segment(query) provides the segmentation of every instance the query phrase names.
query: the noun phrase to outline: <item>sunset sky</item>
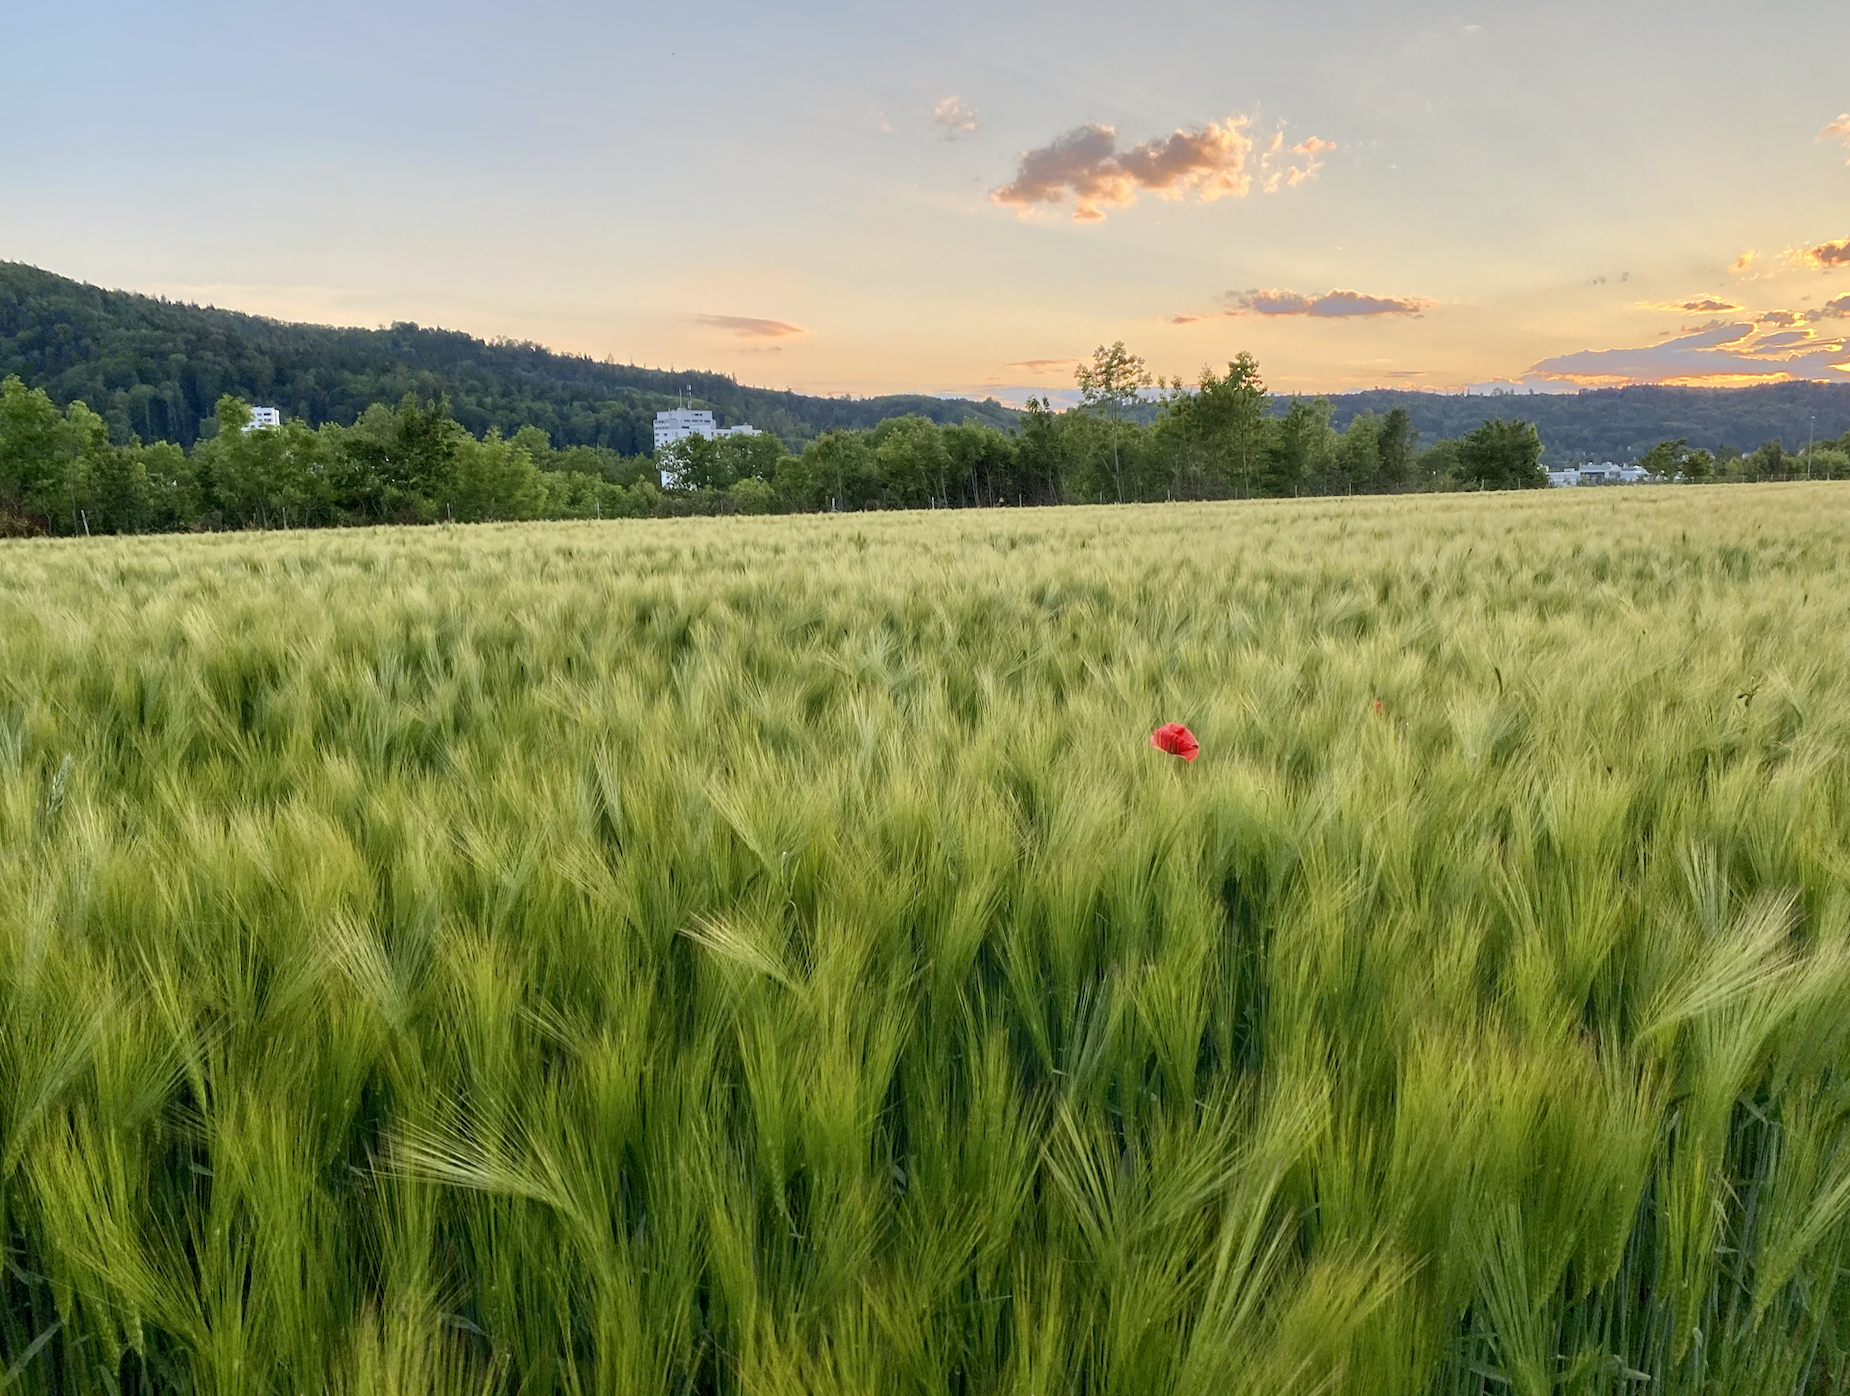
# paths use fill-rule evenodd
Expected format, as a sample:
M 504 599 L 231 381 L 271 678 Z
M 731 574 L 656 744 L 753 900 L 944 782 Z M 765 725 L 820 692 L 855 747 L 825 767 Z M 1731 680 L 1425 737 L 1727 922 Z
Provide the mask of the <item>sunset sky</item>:
M 895 5 L 353 3 L 64 2 L 11 8 L 0 92 L 0 255 L 94 282 L 287 318 L 362 325 L 411 320 L 642 364 L 727 370 L 746 382 L 820 392 L 993 392 L 1008 400 L 1071 383 L 1073 359 L 1122 338 L 1160 373 L 1188 375 L 1249 349 L 1279 390 L 1651 381 L 1749 382 L 1774 376 L 1850 379 L 1850 4 L 1832 3 L 1364 4 L 1354 0 L 1132 7 L 1096 3 Z

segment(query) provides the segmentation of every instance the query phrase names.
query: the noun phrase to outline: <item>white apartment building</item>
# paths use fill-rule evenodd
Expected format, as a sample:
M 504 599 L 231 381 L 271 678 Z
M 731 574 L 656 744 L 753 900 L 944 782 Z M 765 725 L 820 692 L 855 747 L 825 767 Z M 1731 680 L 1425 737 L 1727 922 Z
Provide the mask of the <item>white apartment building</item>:
M 673 442 L 695 436 L 713 439 L 741 436 L 750 437 L 762 434 L 757 428 L 744 424 L 728 428 L 718 428 L 711 410 L 684 408 L 678 408 L 656 413 L 654 424 L 654 442 L 657 453 Z M 660 472 L 664 488 L 675 488 L 679 483 L 679 472 L 669 469 Z
M 698 435 L 712 440 L 719 433 L 711 410 L 677 408 L 672 410 L 657 412 L 654 421 L 654 442 L 657 452 L 672 442 Z
M 1570 487 L 1623 484 L 1655 483 L 1657 478 L 1635 463 L 1621 466 L 1612 462 L 1586 464 L 1547 472 L 1551 487 Z
M 709 439 L 716 439 L 737 436 L 755 436 L 760 434 L 758 429 L 749 425 L 721 428 L 717 426 L 712 411 L 702 409 L 678 408 L 657 413 L 654 422 L 654 442 L 657 450 L 675 441 L 696 435 Z
M 263 406 L 252 406 L 250 420 L 245 429 L 250 430 L 268 428 L 280 428 L 282 422 L 279 409 Z

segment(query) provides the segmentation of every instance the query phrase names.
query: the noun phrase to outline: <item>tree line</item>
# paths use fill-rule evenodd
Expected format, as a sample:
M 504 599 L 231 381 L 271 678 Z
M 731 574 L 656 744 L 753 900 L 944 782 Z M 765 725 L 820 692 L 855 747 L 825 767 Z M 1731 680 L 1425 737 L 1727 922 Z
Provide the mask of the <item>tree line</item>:
M 1156 389 L 1140 361 L 1118 344 L 1100 350 L 1079 373 L 1084 405 L 1063 413 L 1036 399 L 1007 432 L 979 419 L 944 425 L 916 413 L 890 418 L 869 429 L 828 430 L 792 453 L 775 433 L 676 442 L 655 459 L 594 446 L 558 446 L 536 426 L 475 436 L 458 423 L 445 400 L 372 404 L 351 426 L 288 419 L 278 427 L 253 428 L 250 403 L 226 394 L 190 453 L 167 441 L 115 443 L 104 420 L 81 401 L 61 411 L 48 395 L 12 377 L 0 384 L 0 530 L 12 533 L 84 534 L 199 529 L 644 516 L 695 513 L 1011 506 L 1529 486 L 1543 483 L 1540 440 L 1528 423 L 1498 421 L 1422 450 L 1405 411 L 1359 416 L 1340 434 L 1331 427 L 1328 401 L 1296 399 L 1275 415 L 1255 361 L 1243 354 L 1221 374 L 1206 369 L 1195 384 L 1163 384 L 1160 414 L 1148 425 L 1129 414 Z
M 1328 400 L 1293 397 L 1278 410 L 1250 354 L 1188 382 L 1156 380 L 1120 342 L 1100 349 L 1075 374 L 1083 402 L 1063 413 L 1034 398 L 1009 431 L 978 419 L 947 425 L 910 413 L 865 429 L 827 430 L 793 453 L 776 434 L 684 439 L 652 458 L 589 445 L 559 446 L 537 426 L 472 435 L 442 399 L 371 405 L 352 424 L 253 426 L 251 404 L 226 394 L 191 452 L 167 441 L 116 443 L 102 418 L 81 401 L 64 408 L 13 376 L 0 383 L 0 534 L 76 534 L 407 523 L 645 517 L 681 514 L 1017 506 L 1539 487 L 1546 484 L 1540 436 L 1530 422 L 1494 418 L 1462 436 L 1423 444 L 1405 409 L 1358 414 L 1337 432 Z M 1771 442 L 1756 452 L 1713 455 L 1676 440 L 1652 449 L 1643 463 L 1670 479 L 1766 479 L 1850 476 L 1848 440 L 1819 443 L 1801 456 Z

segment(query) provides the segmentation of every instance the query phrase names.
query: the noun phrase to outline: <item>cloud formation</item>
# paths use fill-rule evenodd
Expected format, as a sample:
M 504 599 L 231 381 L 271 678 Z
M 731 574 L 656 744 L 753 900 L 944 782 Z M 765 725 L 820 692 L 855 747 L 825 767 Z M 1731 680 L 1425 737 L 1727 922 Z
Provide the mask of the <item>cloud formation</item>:
M 1689 300 L 1674 302 L 1638 302 L 1636 308 L 1657 311 L 1677 311 L 1693 313 L 1729 313 L 1741 310 L 1742 306 L 1734 302 L 1711 297 L 1697 297 Z
M 1850 112 L 1839 116 L 1819 132 L 1818 139 L 1836 138 L 1842 140 L 1846 146 L 1850 146 Z M 1846 164 L 1850 166 L 1850 159 L 1846 159 Z
M 1337 148 L 1335 144 L 1313 136 L 1289 148 L 1285 147 L 1283 133 L 1277 130 L 1261 157 L 1262 187 L 1265 193 L 1275 193 L 1282 187 L 1294 187 L 1315 178 L 1322 167 L 1324 154 Z
M 1070 368 L 1082 361 L 1075 358 L 1051 358 L 1019 361 L 1003 365 L 1009 369 L 1018 369 L 1037 374 Z
M 1739 383 L 1821 379 L 1839 381 L 1850 375 L 1850 345 L 1842 338 L 1819 340 L 1811 330 L 1760 332 L 1750 323 L 1715 323 L 1698 332 L 1644 348 L 1581 351 L 1548 359 L 1536 364 L 1530 372 L 1546 379 L 1585 385 L 1616 385 L 1630 383 Z
M 992 191 L 991 200 L 1028 214 L 1038 205 L 1056 205 L 1073 199 L 1075 221 L 1100 221 L 1105 209 L 1127 207 L 1145 192 L 1170 200 L 1194 199 L 1201 202 L 1248 195 L 1255 181 L 1248 164 L 1255 146 L 1250 117 L 1235 115 L 1223 121 L 1185 129 L 1120 150 L 1114 128 L 1092 122 L 1064 132 L 1047 145 L 1022 154 L 1014 180 Z M 1260 188 L 1267 193 L 1314 177 L 1332 143 L 1313 137 L 1286 150 L 1281 130 L 1258 160 Z
M 806 332 L 802 327 L 780 320 L 728 315 L 702 315 L 695 316 L 696 322 L 709 327 L 723 330 L 747 340 L 776 340 L 800 335 Z
M 1266 289 L 1228 293 L 1229 315 L 1252 313 L 1264 316 L 1303 316 L 1315 318 L 1339 318 L 1384 316 L 1419 316 L 1434 305 L 1432 301 L 1416 298 L 1379 297 L 1348 290 L 1334 290 L 1318 295 L 1307 295 L 1286 290 Z
M 1732 263 L 1728 269 L 1730 273 L 1738 275 L 1747 273 L 1757 259 L 1759 253 L 1754 249 L 1747 249 Z
M 931 118 L 933 123 L 943 128 L 946 140 L 954 140 L 961 134 L 977 131 L 980 125 L 976 109 L 967 104 L 960 96 L 952 95 L 940 100 L 934 107 Z
M 1793 260 L 1801 266 L 1828 269 L 1840 267 L 1850 267 L 1850 237 L 1795 250 L 1790 254 Z

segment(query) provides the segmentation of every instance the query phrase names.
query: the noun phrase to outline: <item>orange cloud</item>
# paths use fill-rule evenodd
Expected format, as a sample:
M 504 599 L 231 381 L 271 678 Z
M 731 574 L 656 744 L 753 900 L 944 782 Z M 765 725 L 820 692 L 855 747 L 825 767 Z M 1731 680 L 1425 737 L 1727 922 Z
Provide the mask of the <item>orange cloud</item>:
M 1025 370 L 1031 373 L 1040 374 L 1070 368 L 1082 361 L 1075 358 L 1054 358 L 1052 359 L 1038 359 L 1014 362 L 1004 365 L 1005 368 Z
M 1304 316 L 1314 318 L 1342 318 L 1390 315 L 1419 316 L 1436 303 L 1428 300 L 1371 296 L 1348 290 L 1335 290 L 1319 295 L 1309 296 L 1287 290 L 1267 289 L 1228 294 L 1230 307 L 1226 314 L 1237 315 L 1249 312 L 1263 316 Z
M 1809 248 L 1797 249 L 1788 254 L 1796 263 L 1802 266 L 1826 269 L 1841 267 L 1850 267 L 1850 237 L 1840 240 L 1822 243 Z
M 1114 128 L 1091 122 L 1063 133 L 1045 146 L 1022 154 L 1014 180 L 990 193 L 993 201 L 1028 212 L 1038 205 L 1074 201 L 1074 221 L 1100 221 L 1106 208 L 1128 207 L 1144 192 L 1175 201 L 1192 197 L 1200 203 L 1249 194 L 1254 181 L 1247 164 L 1254 148 L 1249 116 L 1233 115 L 1224 121 L 1178 130 L 1120 151 Z M 1293 165 L 1283 159 L 1281 131 L 1260 159 L 1262 189 L 1272 193 L 1282 180 L 1293 185 L 1315 176 L 1322 152 L 1335 147 L 1314 137 L 1292 150 L 1304 164 Z
M 1184 314 L 1176 314 L 1171 317 L 1170 324 L 1185 325 L 1199 322 L 1203 317 L 1198 315 Z
M 1748 249 L 1742 253 L 1728 269 L 1731 274 L 1745 274 L 1757 260 L 1758 254 L 1755 249 Z
M 1741 306 L 1733 302 L 1710 297 L 1699 297 L 1679 302 L 1636 302 L 1636 308 L 1654 311 L 1701 313 L 1727 313 L 1742 310 Z
M 1322 155 L 1337 148 L 1335 143 L 1312 137 L 1286 150 L 1282 130 L 1276 132 L 1261 157 L 1262 185 L 1265 193 L 1275 193 L 1282 187 L 1294 187 L 1315 177 L 1322 167 Z M 1287 156 L 1302 157 L 1303 164 L 1294 164 Z
M 695 316 L 697 323 L 726 331 L 745 339 L 779 339 L 800 335 L 806 332 L 802 327 L 778 320 L 726 315 L 703 315 Z
M 1841 140 L 1850 147 L 1850 113 L 1844 113 L 1824 127 L 1818 134 L 1818 139 L 1836 138 Z M 1850 166 L 1850 159 L 1845 163 Z

